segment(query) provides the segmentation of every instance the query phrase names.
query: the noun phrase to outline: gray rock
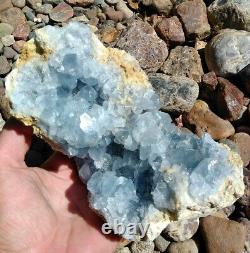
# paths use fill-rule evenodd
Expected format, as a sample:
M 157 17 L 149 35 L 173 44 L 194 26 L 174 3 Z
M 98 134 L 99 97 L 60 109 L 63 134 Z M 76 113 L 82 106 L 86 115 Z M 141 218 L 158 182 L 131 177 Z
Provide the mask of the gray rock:
M 115 251 L 115 253 L 131 253 L 130 249 L 127 247 L 122 247 L 124 248 L 120 248 Z
M 250 4 L 249 0 L 216 0 L 212 2 L 212 3 L 208 8 L 208 12 L 209 20 L 212 25 L 214 25 L 215 29 L 230 28 L 238 30 L 243 30 L 250 31 Z
M 170 243 L 170 242 L 165 239 L 165 238 L 160 235 L 161 236 L 159 236 L 154 240 L 155 246 L 160 252 L 165 252 Z
M 10 47 L 4 47 L 4 56 L 8 59 L 13 59 L 17 56 L 17 52 L 13 49 Z
M 151 241 L 136 241 L 131 244 L 131 252 L 134 253 L 153 253 L 154 247 L 154 243 Z
M 105 0 L 108 4 L 112 5 L 116 4 L 121 0 Z
M 119 11 L 123 12 L 125 18 L 126 17 L 128 19 L 132 17 L 134 14 L 128 7 L 124 1 L 122 0 L 120 0 L 116 5 L 116 9 Z
M 62 0 L 43 0 L 43 4 L 51 4 L 55 5 L 60 3 L 64 1 Z
M 0 38 L 1 38 L 7 35 L 11 35 L 12 34 L 14 30 L 13 26 L 9 25 L 11 24 L 4 23 L 0 23 Z
M 190 78 L 196 81 L 196 82 L 200 82 L 201 81 L 201 77 L 204 73 L 203 70 L 200 56 L 197 50 L 191 47 L 186 46 L 182 47 L 183 46 L 177 46 L 176 48 L 172 49 L 169 56 L 166 61 L 161 68 L 164 73 L 168 75 L 178 76 L 182 76 Z
M 43 4 L 45 5 L 41 5 L 36 8 L 36 12 L 43 14 L 49 14 L 50 12 L 53 8 L 54 7 L 50 4 Z
M 154 74 L 150 74 L 149 79 L 153 86 L 157 94 L 159 95 L 161 104 L 161 109 L 165 111 L 176 112 L 189 112 L 193 106 L 198 96 L 199 91 L 199 87 L 197 83 L 193 80 L 185 77 L 171 76 L 166 75 L 158 73 Z
M 0 115 L 0 131 L 2 131 L 3 127 L 5 124 L 4 118 L 3 120 L 1 113 Z
M 42 5 L 42 0 L 26 0 L 27 2 L 27 6 L 28 4 L 31 8 L 35 9 L 39 6 Z
M 35 17 L 35 13 L 32 9 L 27 6 L 25 6 L 22 10 L 25 15 L 27 19 L 28 20 L 33 22 Z
M 154 30 L 154 28 L 147 23 L 138 20 L 133 22 L 128 28 L 128 30 L 123 32 L 117 44 L 117 47 L 124 50 L 134 56 L 138 60 L 141 67 L 145 70 L 149 72 L 157 71 L 161 66 L 166 59 L 168 55 L 168 48 L 165 42 L 159 38 Z
M 3 53 L 3 50 L 4 46 L 0 40 L 0 53 Z
M 250 32 L 243 31 L 239 31 L 228 29 L 223 30 L 208 43 L 205 50 L 205 54 L 206 62 L 210 71 L 214 71 L 217 75 L 222 76 L 227 76 L 232 74 L 236 74 L 239 72 L 250 63 Z
M 65 22 L 74 15 L 73 8 L 69 5 L 64 2 L 63 2 L 59 4 L 54 8 L 53 8 L 49 15 L 52 20 L 58 22 Z
M 11 67 L 8 61 L 5 56 L 0 56 L 0 75 L 3 75 L 8 73 L 11 69 Z
M 170 244 L 166 252 L 167 253 L 198 253 L 198 248 L 195 242 L 191 239 L 186 241 L 180 242 L 174 242 Z
M 249 64 L 239 72 L 239 75 L 242 81 L 245 88 L 245 89 L 250 96 L 250 64 Z
M 197 232 L 199 225 L 199 219 L 193 219 L 191 220 L 185 220 L 177 222 L 173 222 L 169 224 L 163 232 L 166 236 L 175 241 L 184 241 L 189 239 L 193 237 L 193 235 Z
M 25 6 L 26 2 L 26 0 L 12 0 L 13 7 L 14 6 L 19 8 L 23 8 Z
M 2 36 L 1 40 L 4 46 L 10 46 L 14 44 L 15 42 L 14 36 L 12 35 L 7 35 L 3 37 Z

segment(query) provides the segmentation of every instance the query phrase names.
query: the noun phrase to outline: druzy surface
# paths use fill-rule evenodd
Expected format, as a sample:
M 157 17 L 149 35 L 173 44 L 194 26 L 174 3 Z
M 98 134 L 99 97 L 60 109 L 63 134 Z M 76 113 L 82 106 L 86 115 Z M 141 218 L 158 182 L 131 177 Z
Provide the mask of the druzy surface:
M 62 28 L 48 26 L 37 31 L 35 38 L 27 43 L 17 64 L 17 68 L 10 73 L 6 83 L 7 95 L 11 103 L 13 115 L 22 120 L 25 124 L 33 126 L 37 134 L 53 142 L 54 147 L 75 158 L 81 179 L 85 182 L 90 193 L 90 206 L 96 210 L 112 225 L 115 221 L 124 224 L 136 223 L 150 224 L 147 235 L 152 241 L 170 221 L 202 216 L 233 203 L 244 191 L 242 176 L 242 163 L 238 155 L 225 146 L 214 141 L 207 134 L 200 138 L 189 132 L 183 132 L 172 123 L 169 115 L 159 111 L 160 106 L 159 101 L 146 75 L 133 57 L 123 51 L 104 47 L 88 26 L 77 23 L 71 23 Z M 135 235 L 126 234 L 122 236 L 129 239 L 136 239 Z

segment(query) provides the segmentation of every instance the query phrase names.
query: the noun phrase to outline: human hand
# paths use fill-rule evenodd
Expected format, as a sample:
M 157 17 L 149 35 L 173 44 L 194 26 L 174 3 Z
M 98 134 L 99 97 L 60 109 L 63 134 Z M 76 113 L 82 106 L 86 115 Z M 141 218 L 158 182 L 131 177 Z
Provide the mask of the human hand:
M 86 253 L 113 253 L 117 245 L 117 239 L 103 235 L 100 229 L 102 221 L 88 206 L 87 191 L 83 184 L 79 180 L 74 163 L 65 156 L 61 154 L 57 153 L 42 166 L 44 168 L 30 168 L 26 166 L 24 160 L 25 154 L 30 146 L 32 131 L 31 127 L 26 127 L 19 123 L 11 121 L 7 123 L 0 135 L 0 253 Z

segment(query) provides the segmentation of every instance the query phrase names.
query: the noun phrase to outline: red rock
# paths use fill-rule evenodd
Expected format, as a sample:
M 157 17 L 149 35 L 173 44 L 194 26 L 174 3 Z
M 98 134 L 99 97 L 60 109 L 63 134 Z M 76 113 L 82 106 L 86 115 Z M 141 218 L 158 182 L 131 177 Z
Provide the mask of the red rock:
M 13 48 L 19 53 L 20 53 L 22 49 L 24 44 L 25 44 L 25 41 L 21 40 L 18 40 L 20 41 L 16 41 L 13 45 Z
M 204 74 L 202 77 L 202 82 L 200 86 L 200 97 L 205 100 L 211 102 L 213 102 L 214 98 L 216 95 L 216 90 L 218 83 L 217 77 L 215 73 L 216 72 L 211 72 Z
M 54 7 L 50 14 L 50 18 L 54 21 L 59 22 L 64 22 L 68 20 L 69 18 L 73 17 L 74 13 L 73 8 L 69 5 L 64 2 L 60 2 L 55 8 Z
M 182 25 L 179 20 L 176 16 L 174 16 L 170 18 L 163 18 L 156 26 L 156 30 L 162 39 L 168 43 L 179 44 L 181 44 L 185 42 L 185 35 L 182 28 Z
M 106 14 L 107 18 L 116 22 L 119 22 L 123 20 L 124 19 L 124 15 L 123 12 L 114 10 L 112 7 L 107 7 L 106 9 L 105 7 L 104 13 Z
M 30 27 L 26 21 L 25 23 L 21 23 L 17 25 L 15 30 L 13 34 L 15 38 L 15 39 L 20 40 L 26 40 L 28 38 L 30 31 Z
M 168 48 L 166 43 L 158 37 L 153 27 L 148 24 L 148 23 L 137 20 L 132 22 L 128 28 L 121 36 L 117 44 L 117 47 L 126 51 L 132 55 L 138 60 L 141 67 L 148 72 L 157 71 L 161 66 L 167 57 L 168 55 Z
M 76 5 L 78 6 L 85 7 L 90 5 L 94 3 L 94 0 L 66 0 L 66 2 L 72 5 Z
M 18 24 L 26 22 L 26 18 L 24 14 L 19 8 L 14 7 L 6 10 L 1 13 L 0 14 L 0 18 L 1 22 L 6 23 L 7 23 L 13 26 L 14 28 L 15 29 Z
M 206 38 L 210 33 L 210 26 L 208 22 L 206 5 L 205 4 L 202 0 L 195 0 L 191 1 L 186 1 L 178 5 L 176 9 L 178 15 L 183 23 L 186 35 L 189 39 L 193 39 L 197 38 L 202 39 Z
M 1 0 L 0 7 L 0 12 L 1 12 L 9 8 L 13 7 L 11 0 Z
M 239 119 L 242 115 L 244 107 L 244 95 L 237 87 L 227 80 L 221 77 L 218 77 L 218 82 L 217 99 L 217 108 L 216 108 L 219 114 L 224 118 L 233 121 Z

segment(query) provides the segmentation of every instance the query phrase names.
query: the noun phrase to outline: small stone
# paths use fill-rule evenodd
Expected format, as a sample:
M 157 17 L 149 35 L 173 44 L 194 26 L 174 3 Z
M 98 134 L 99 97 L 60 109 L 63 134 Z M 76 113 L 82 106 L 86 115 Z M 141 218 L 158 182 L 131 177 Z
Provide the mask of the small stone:
M 1 12 L 10 8 L 13 7 L 11 1 L 12 0 L 1 0 L 0 8 L 0 12 Z
M 198 40 L 198 41 L 195 42 L 195 49 L 198 51 L 203 51 L 205 48 L 207 44 L 207 42 Z
M 35 13 L 32 9 L 27 6 L 25 6 L 22 10 L 25 15 L 27 19 L 28 20 L 33 22 L 35 18 Z
M 130 249 L 127 247 L 121 247 L 123 248 L 119 248 L 119 249 L 114 252 L 116 253 L 131 253 Z
M 230 253 L 228 252 L 237 253 L 241 253 L 243 252 L 246 235 L 246 230 L 245 226 L 237 222 L 213 216 L 208 216 L 208 217 L 201 219 L 201 223 L 200 227 L 202 236 L 204 240 L 207 252 L 208 253 Z
M 176 48 L 172 49 L 169 56 L 161 68 L 164 73 L 168 75 L 180 76 L 184 76 L 192 79 L 196 81 L 196 82 L 200 82 L 201 81 L 201 77 L 204 73 L 203 70 L 200 56 L 197 50 L 191 47 L 186 46 L 182 47 L 183 46 L 177 46 Z
M 56 5 L 64 1 L 62 0 L 43 0 L 44 5 L 45 4 L 49 4 Z
M 10 8 L 0 13 L 0 19 L 2 23 L 7 23 L 13 26 L 14 30 L 18 24 L 23 23 L 26 21 L 25 15 L 24 14 L 19 8 L 13 7 L 14 8 Z
M 72 5 L 76 5 L 82 7 L 86 7 L 94 3 L 94 0 L 66 0 L 67 3 Z
M 27 2 L 27 6 L 28 4 L 31 8 L 36 9 L 37 7 L 42 5 L 42 0 L 26 0 Z
M 203 39 L 210 35 L 210 26 L 208 22 L 206 6 L 205 3 L 201 0 L 193 0 L 191 1 L 187 1 L 182 3 L 178 5 L 176 9 L 177 13 L 181 20 L 183 24 L 185 29 L 186 35 L 189 39 L 193 40 L 197 38 L 199 39 Z
M 195 233 L 197 232 L 199 225 L 199 219 L 191 219 L 187 220 L 186 220 L 175 222 L 173 222 L 168 225 L 163 232 L 167 237 L 175 241 L 184 241 L 192 238 Z
M 235 205 L 231 205 L 231 206 L 226 207 L 222 209 L 223 211 L 226 215 L 228 217 L 234 213 L 235 209 Z
M 11 35 L 12 34 L 14 30 L 13 26 L 9 25 L 11 24 L 4 23 L 0 23 L 0 38 L 1 38 L 7 35 Z
M 218 75 L 223 77 L 233 75 L 238 73 L 245 67 L 250 63 L 250 32 L 225 29 L 227 30 L 222 30 L 219 34 L 212 38 L 212 39 L 207 45 L 205 50 L 205 54 L 206 62 L 210 71 L 214 71 Z
M 19 53 L 20 53 L 25 43 L 25 41 L 21 40 L 17 41 L 13 44 L 13 47 L 15 50 L 16 51 Z
M 3 120 L 1 113 L 0 116 L 0 130 L 1 132 L 3 128 L 5 124 L 4 118 Z
M 121 11 L 117 11 L 115 10 L 111 7 L 106 7 L 104 11 L 108 19 L 112 20 L 116 22 L 119 22 L 123 20 L 124 18 L 124 13 Z
M 88 23 L 89 21 L 89 19 L 84 15 L 80 16 L 74 17 L 69 20 L 79 22 Z
M 244 108 L 244 95 L 237 87 L 227 80 L 221 77 L 218 77 L 217 101 L 217 110 L 221 116 L 225 119 L 232 121 L 239 119 L 242 115 Z
M 42 22 L 44 22 L 46 24 L 50 23 L 49 22 L 49 16 L 47 15 L 41 14 L 37 14 L 37 18 L 42 20 Z
M 158 73 L 154 74 L 150 74 L 149 79 L 155 91 L 160 98 L 161 109 L 165 111 L 172 112 L 179 112 L 177 113 L 185 112 L 189 112 L 192 108 L 198 96 L 199 92 L 199 87 L 197 83 L 193 80 L 185 77 L 175 76 L 170 76 Z
M 0 75 L 3 75 L 8 73 L 11 69 L 11 67 L 8 61 L 5 56 L 0 56 Z
M 133 17 L 134 14 L 133 11 L 131 11 L 123 0 L 121 0 L 116 4 L 116 8 L 119 12 L 120 10 L 124 15 L 125 18 L 128 19 L 132 17 Z
M 4 46 L 0 40 L 0 54 L 4 52 L 3 51 Z
M 53 8 L 54 7 L 50 4 L 46 4 L 39 6 L 36 8 L 36 10 L 37 13 L 45 14 L 49 14 Z
M 189 125 L 193 126 L 195 129 L 195 131 L 198 136 L 202 136 L 205 132 L 207 132 L 211 135 L 213 139 L 218 140 L 227 138 L 232 135 L 233 135 L 235 131 L 234 128 L 230 122 L 226 120 L 224 120 L 219 117 L 210 110 L 208 105 L 203 101 L 202 100 L 198 100 L 193 107 L 189 114 L 185 115 L 185 119 Z
M 92 9 L 88 8 L 85 12 L 85 16 L 86 15 L 88 19 L 96 18 L 98 13 L 98 9 L 96 7 L 90 8 Z
M 134 253 L 152 253 L 154 249 L 154 243 L 151 241 L 136 241 L 131 244 L 131 252 Z
M 120 0 L 106 0 L 104 1 L 110 5 L 114 5 L 117 4 Z
M 165 252 L 170 243 L 170 242 L 165 239 L 165 238 L 160 235 L 160 236 L 157 237 L 154 241 L 155 247 L 161 252 Z
M 164 41 L 168 43 L 179 44 L 183 44 L 185 41 L 185 36 L 184 32 L 182 28 L 182 25 L 179 20 L 176 16 L 172 16 L 174 17 L 167 18 L 163 18 L 156 26 L 156 30 L 160 36 Z
M 195 242 L 192 239 L 181 242 L 172 242 L 169 246 L 166 252 L 167 253 L 198 253 L 198 248 Z
M 249 64 L 239 72 L 239 75 L 242 81 L 245 88 L 245 89 L 250 96 L 250 64 Z
M 219 30 L 223 28 L 230 28 L 238 30 L 243 30 L 250 31 L 250 9 L 249 0 L 214 0 L 208 9 L 209 19 L 210 23 L 214 26 L 215 29 Z
M 245 133 L 237 133 L 229 139 L 235 142 L 238 148 L 243 162 L 245 167 L 249 164 L 250 160 L 250 135 L 249 135 Z
M 2 36 L 1 40 L 4 46 L 10 46 L 14 44 L 15 40 L 14 41 L 14 36 L 12 35 L 7 35 L 3 37 Z
M 168 48 L 165 42 L 160 39 L 157 35 L 152 26 L 151 27 L 148 23 L 137 20 L 139 21 L 133 21 L 126 31 L 122 34 L 117 44 L 117 47 L 124 50 L 134 56 L 138 60 L 141 67 L 148 72 L 157 71 L 161 66 L 167 57 L 168 55 Z
M 101 33 L 101 41 L 103 41 L 105 43 L 109 43 L 113 42 L 118 38 L 119 32 L 116 28 L 108 26 L 104 28 Z
M 203 84 L 209 89 L 213 91 L 215 91 L 217 87 L 218 82 L 217 77 L 215 73 L 215 72 L 212 71 L 212 72 L 207 73 L 202 76 L 202 84 Z
M 74 15 L 75 16 L 80 16 L 85 15 L 86 11 L 86 9 L 82 7 L 75 6 L 73 7 Z
M 25 40 L 27 39 L 30 32 L 30 27 L 27 22 L 23 23 L 18 24 L 13 34 L 13 35 L 16 40 Z
M 99 23 L 99 19 L 96 17 L 90 19 L 88 24 L 94 27 L 97 27 L 98 23 Z M 98 30 L 97 28 L 95 29 Z
M 12 0 L 13 7 L 14 6 L 19 8 L 23 8 L 25 6 L 26 2 L 26 0 Z
M 17 52 L 13 49 L 10 47 L 5 47 L 4 50 L 4 56 L 8 59 L 13 59 L 17 56 Z
M 53 9 L 50 13 L 50 17 L 53 21 L 60 22 L 64 22 L 68 20 L 69 18 L 73 17 L 74 13 L 72 7 L 69 5 L 63 2 L 61 3 L 60 3 L 54 8 Z
M 142 0 L 142 3 L 146 6 L 151 6 L 155 8 L 158 12 L 160 14 L 162 14 L 169 15 L 173 7 L 172 1 L 170 0 Z

